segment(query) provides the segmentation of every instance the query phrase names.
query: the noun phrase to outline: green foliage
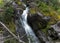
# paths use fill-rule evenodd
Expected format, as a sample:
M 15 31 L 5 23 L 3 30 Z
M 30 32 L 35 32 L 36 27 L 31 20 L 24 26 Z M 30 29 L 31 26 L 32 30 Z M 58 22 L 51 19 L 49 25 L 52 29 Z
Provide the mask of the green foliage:
M 3 0 L 0 0 L 0 4 L 4 3 L 3 2 Z
M 31 8 L 30 11 L 31 14 L 35 14 L 36 13 L 36 9 L 35 8 Z
M 19 6 L 23 3 L 19 1 L 21 0 L 15 0 L 15 1 Z
M 3 0 L 0 0 L 0 8 L 4 7 L 4 3 Z
M 4 42 L 5 43 L 19 43 L 16 39 L 12 38 L 11 39 Z
M 9 26 L 7 26 L 14 34 L 15 32 L 15 25 L 13 21 L 11 22 L 9 22 Z
M 13 12 L 13 7 L 11 6 L 6 8 L 4 18 L 5 22 L 9 22 L 12 21 L 12 18 L 14 14 L 13 15 L 14 10 Z
M 49 22 L 50 23 L 46 25 L 48 26 L 44 29 L 41 30 L 45 33 L 47 33 L 47 31 L 51 24 L 55 24 L 56 22 L 60 20 L 60 13 L 57 12 L 60 12 L 60 8 L 59 4 L 57 0 L 52 0 L 54 1 L 50 0 L 47 1 L 47 0 L 46 1 L 42 0 L 40 1 L 38 0 L 36 3 L 39 10 L 42 14 L 46 16 L 50 16 L 51 18 Z
M 38 4 L 38 8 L 42 11 L 45 12 L 49 12 L 48 6 L 44 3 L 43 2 L 39 2 Z

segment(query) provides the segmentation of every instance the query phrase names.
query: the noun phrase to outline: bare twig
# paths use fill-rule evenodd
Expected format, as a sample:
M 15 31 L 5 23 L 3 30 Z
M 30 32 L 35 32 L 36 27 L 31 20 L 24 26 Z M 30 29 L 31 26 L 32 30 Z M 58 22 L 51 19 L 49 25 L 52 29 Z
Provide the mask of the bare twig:
M 25 33 L 21 38 L 25 37 L 26 35 Z
M 11 35 L 15 37 L 13 38 L 16 38 L 19 42 L 26 43 L 24 41 L 20 40 L 19 39 L 16 35 L 9 30 L 5 25 L 5 24 L 0 21 L 0 23 Z

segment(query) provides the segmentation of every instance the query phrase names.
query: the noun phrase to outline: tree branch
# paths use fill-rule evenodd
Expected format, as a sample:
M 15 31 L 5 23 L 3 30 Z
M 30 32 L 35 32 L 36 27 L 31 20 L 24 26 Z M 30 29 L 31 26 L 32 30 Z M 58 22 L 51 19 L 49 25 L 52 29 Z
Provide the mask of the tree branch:
M 18 40 L 20 42 L 25 43 L 25 42 L 21 40 L 13 33 L 5 26 L 5 24 L 0 21 L 0 23 L 11 35 L 15 37 L 14 38 Z

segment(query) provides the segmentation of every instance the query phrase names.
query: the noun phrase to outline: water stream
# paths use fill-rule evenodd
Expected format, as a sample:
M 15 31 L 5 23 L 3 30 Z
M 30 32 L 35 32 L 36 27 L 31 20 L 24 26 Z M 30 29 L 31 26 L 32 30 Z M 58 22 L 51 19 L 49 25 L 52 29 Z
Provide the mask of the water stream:
M 29 10 L 29 7 L 26 7 L 26 8 L 23 12 L 21 16 L 20 21 L 23 27 L 24 28 L 27 35 L 27 37 L 29 41 L 29 43 L 40 43 L 38 39 L 32 29 L 28 24 L 27 22 L 27 18 Z

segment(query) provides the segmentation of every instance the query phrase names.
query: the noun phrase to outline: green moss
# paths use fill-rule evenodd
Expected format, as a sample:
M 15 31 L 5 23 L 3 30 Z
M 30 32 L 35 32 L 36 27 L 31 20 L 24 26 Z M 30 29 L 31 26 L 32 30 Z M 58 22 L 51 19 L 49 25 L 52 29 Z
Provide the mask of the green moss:
M 47 32 L 50 27 L 50 23 L 49 21 L 46 27 L 47 28 L 41 29 L 47 36 Z
M 35 14 L 36 13 L 36 9 L 35 8 L 31 8 L 30 11 L 31 14 Z
M 12 21 L 12 23 L 9 23 L 9 27 L 12 32 L 15 32 L 15 25 Z

